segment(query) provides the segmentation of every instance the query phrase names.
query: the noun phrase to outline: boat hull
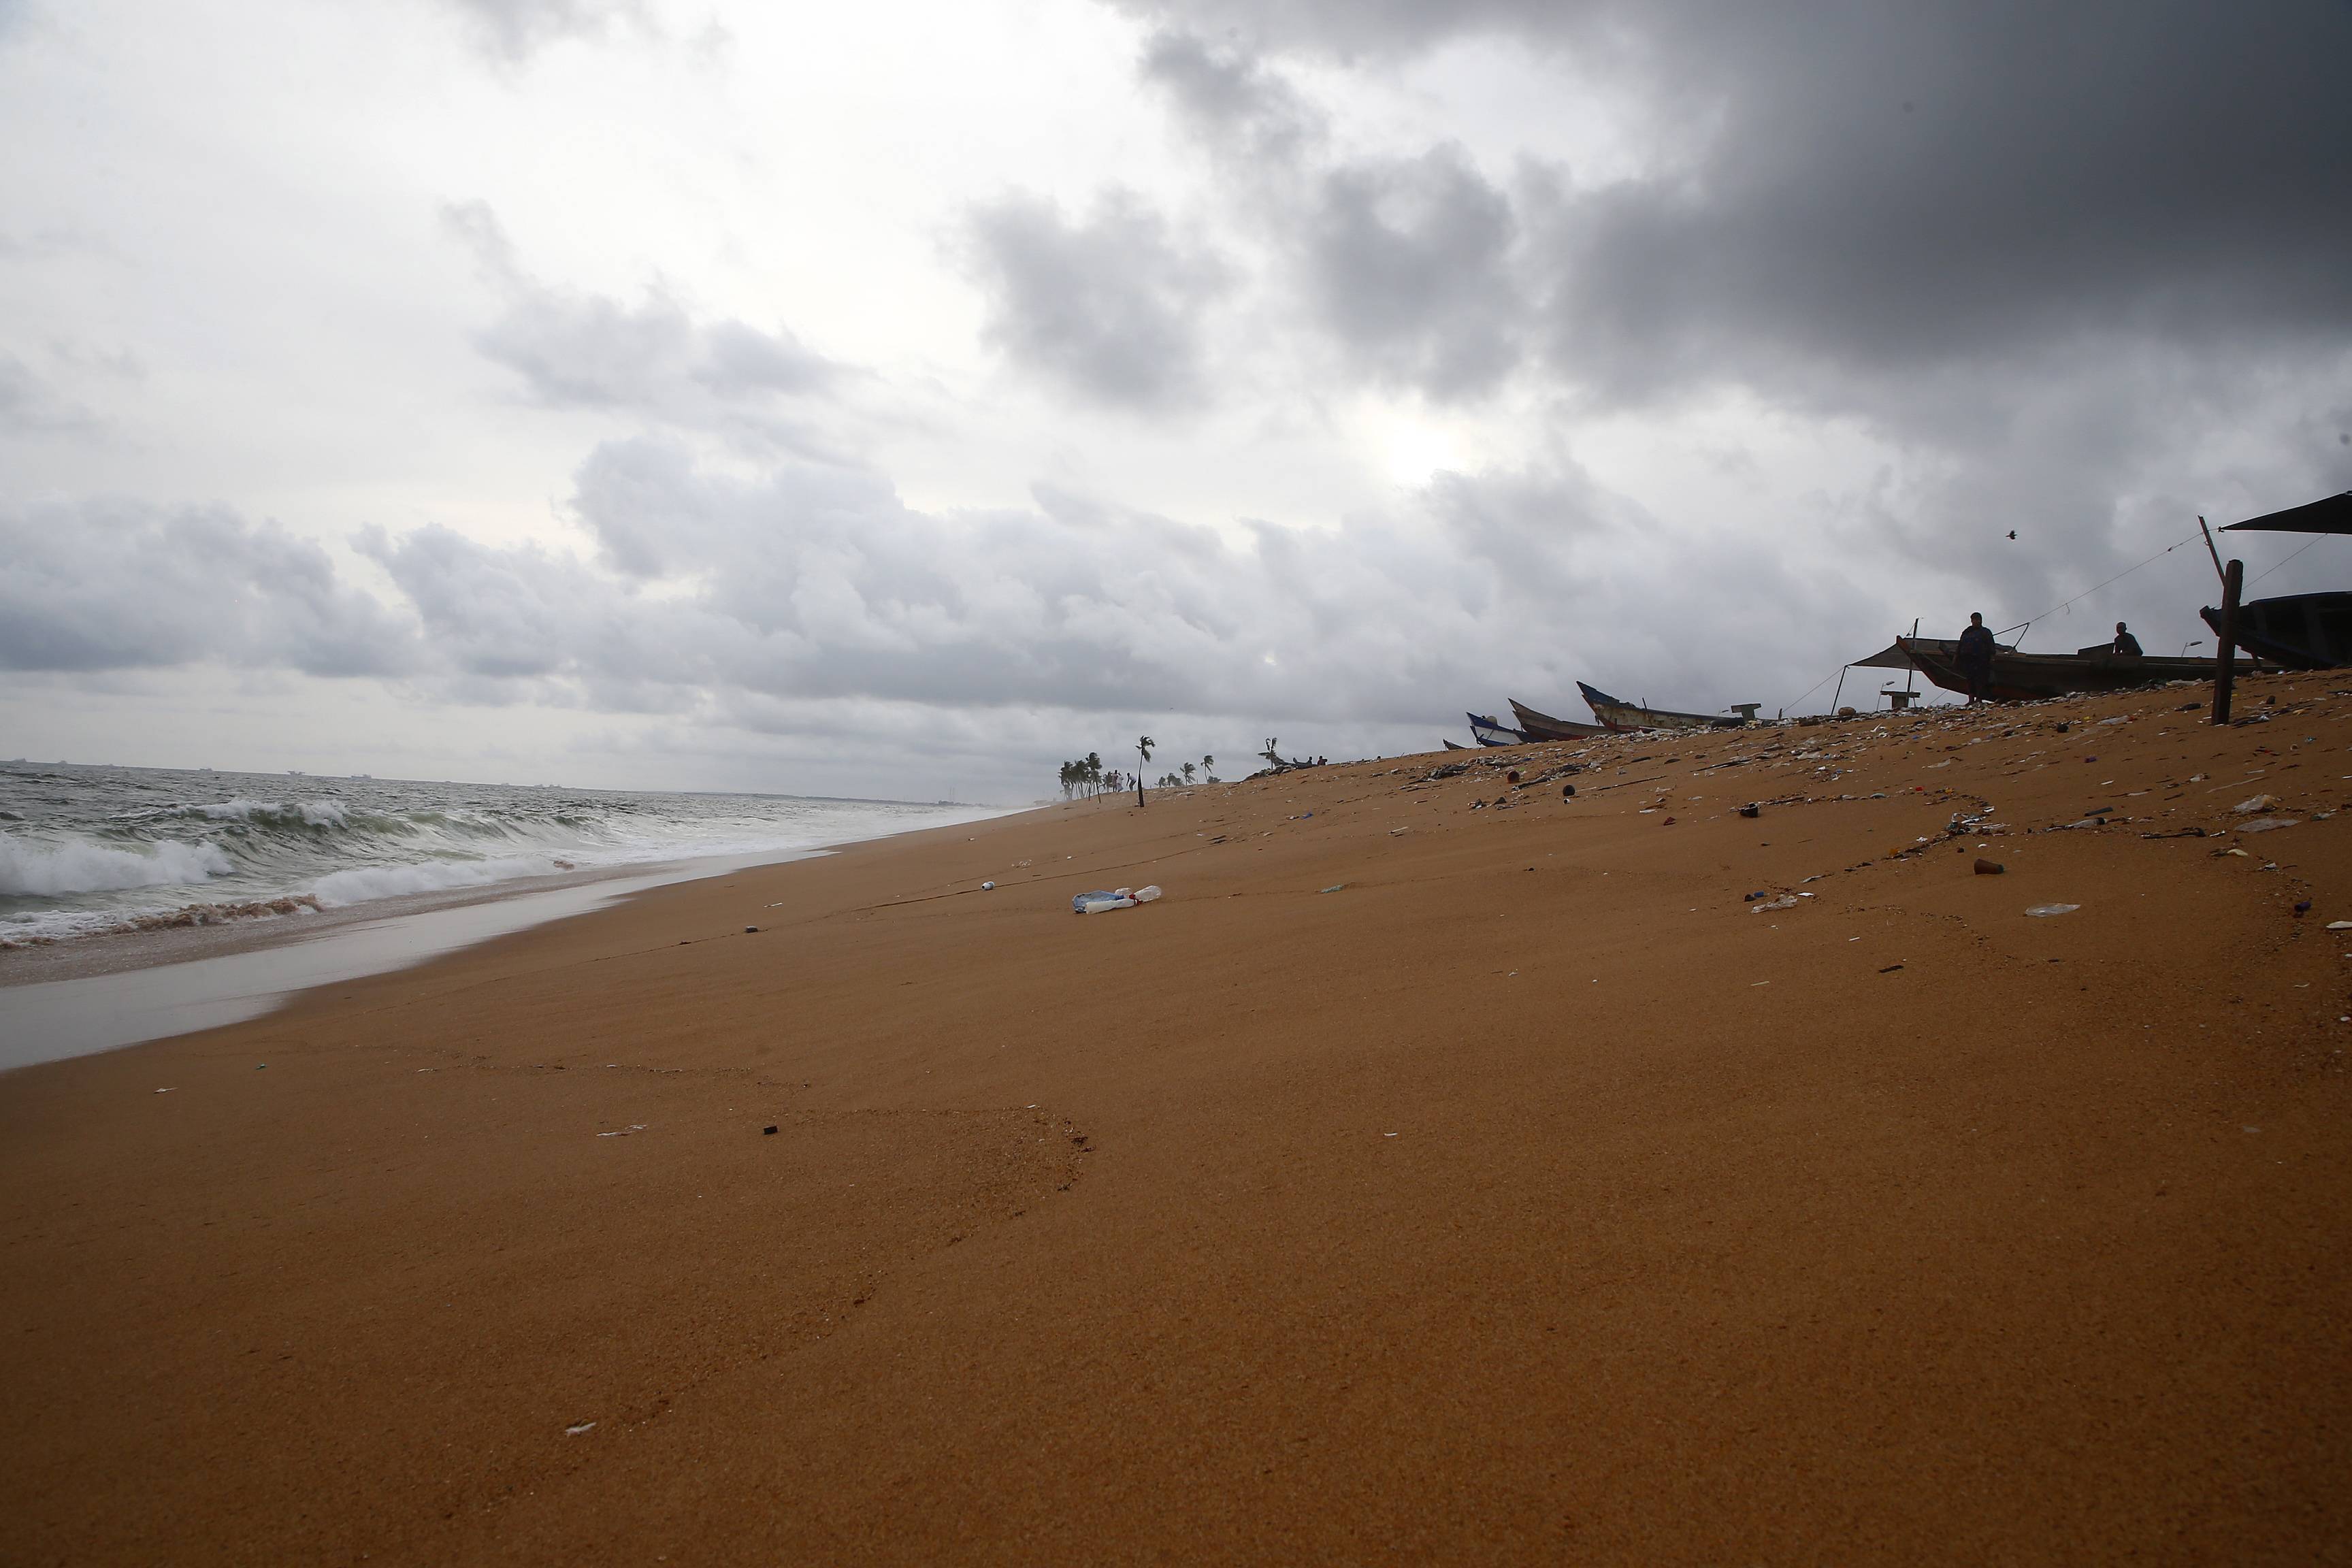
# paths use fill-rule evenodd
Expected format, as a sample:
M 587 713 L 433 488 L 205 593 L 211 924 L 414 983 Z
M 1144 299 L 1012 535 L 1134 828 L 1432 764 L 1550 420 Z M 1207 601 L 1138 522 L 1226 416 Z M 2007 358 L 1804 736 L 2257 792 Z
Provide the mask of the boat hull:
M 1515 700 L 1509 700 L 1509 705 L 1522 731 L 1530 740 L 1556 742 L 1582 740 L 1612 732 L 1606 726 L 1558 719 L 1528 707 Z
M 2210 659 L 2118 655 L 2104 649 L 2065 654 L 2027 654 L 2005 648 L 1996 652 L 1991 679 L 1984 694 L 1994 700 L 2033 700 L 2065 695 L 2095 694 L 2210 677 L 2213 667 Z M 1966 696 L 1971 689 L 1953 657 L 1954 645 L 1937 639 L 1897 638 L 1896 643 L 1933 684 Z
M 1527 743 L 1528 736 L 1501 725 L 1496 718 L 1468 713 L 1467 717 L 1475 738 L 1481 746 L 1491 747 L 1513 746 Z
M 1614 732 L 1644 730 L 1691 731 L 1723 728 L 1741 728 L 1750 721 L 1740 718 L 1648 709 L 1613 698 L 1580 680 L 1578 688 L 1602 727 Z
M 2236 639 L 2239 647 L 2252 655 L 2290 668 L 2311 669 L 2352 667 L 2352 593 L 2337 591 L 2284 596 L 2250 602 L 2240 605 Z M 2219 637 L 2220 611 L 2208 605 L 2199 613 Z

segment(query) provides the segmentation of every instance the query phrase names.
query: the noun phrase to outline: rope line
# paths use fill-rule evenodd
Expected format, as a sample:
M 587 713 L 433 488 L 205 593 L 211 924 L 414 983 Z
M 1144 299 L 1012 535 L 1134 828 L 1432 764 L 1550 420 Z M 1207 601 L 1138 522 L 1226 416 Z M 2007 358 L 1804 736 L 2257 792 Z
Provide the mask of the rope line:
M 2177 550 L 2200 539 L 2202 534 L 2191 534 L 2166 547 L 2145 560 L 2084 591 L 2019 625 L 2006 629 L 2000 636 L 2021 633 L 2050 615 L 2071 609 L 2073 605 Z
M 2249 587 L 2261 582 L 2311 548 L 2332 535 L 2319 534 L 2265 571 L 2245 585 Z

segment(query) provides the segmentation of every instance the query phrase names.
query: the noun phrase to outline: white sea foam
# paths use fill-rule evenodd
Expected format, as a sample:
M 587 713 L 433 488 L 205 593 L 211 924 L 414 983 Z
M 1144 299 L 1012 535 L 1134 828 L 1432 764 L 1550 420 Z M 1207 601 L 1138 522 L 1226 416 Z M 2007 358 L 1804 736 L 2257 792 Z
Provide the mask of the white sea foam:
M 234 869 L 229 857 L 215 846 L 161 839 L 132 851 L 75 838 L 47 844 L 0 832 L 0 894 L 51 896 L 152 887 L 196 885 Z
M 356 867 L 331 873 L 318 879 L 310 890 L 322 905 L 332 908 L 404 895 L 479 886 L 531 876 L 551 875 L 562 868 L 550 858 L 519 857 L 483 860 L 445 860 L 399 865 Z

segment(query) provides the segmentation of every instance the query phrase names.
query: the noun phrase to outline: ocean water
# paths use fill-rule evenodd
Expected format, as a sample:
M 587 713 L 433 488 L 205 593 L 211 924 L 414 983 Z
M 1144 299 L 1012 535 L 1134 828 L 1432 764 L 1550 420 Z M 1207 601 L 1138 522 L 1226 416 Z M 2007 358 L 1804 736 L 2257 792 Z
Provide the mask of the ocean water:
M 258 920 L 286 920 L 400 895 L 482 887 L 534 877 L 704 857 L 785 853 L 994 815 L 989 807 L 742 795 L 673 794 L 0 763 L 0 949 L 107 933 Z

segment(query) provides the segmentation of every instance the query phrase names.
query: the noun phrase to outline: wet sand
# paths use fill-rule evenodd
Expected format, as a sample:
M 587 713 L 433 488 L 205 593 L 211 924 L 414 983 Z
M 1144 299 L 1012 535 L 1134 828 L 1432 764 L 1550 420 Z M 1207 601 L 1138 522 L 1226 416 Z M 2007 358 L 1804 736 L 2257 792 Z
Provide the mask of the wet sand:
M 1509 789 L 1574 757 L 1572 746 L 1391 761 L 950 827 L 649 893 L 401 972 L 328 987 L 250 1024 L 0 1076 L 1 1506 L 8 1562 L 1116 1562 L 2335 1561 L 2352 1541 L 2352 719 L 2318 676 L 2246 682 L 2238 729 L 2206 728 L 2184 689 L 2082 703 L 1583 747 L 1580 772 Z M 1149 879 L 1169 895 L 1144 909 L 1076 918 L 1071 893 Z

